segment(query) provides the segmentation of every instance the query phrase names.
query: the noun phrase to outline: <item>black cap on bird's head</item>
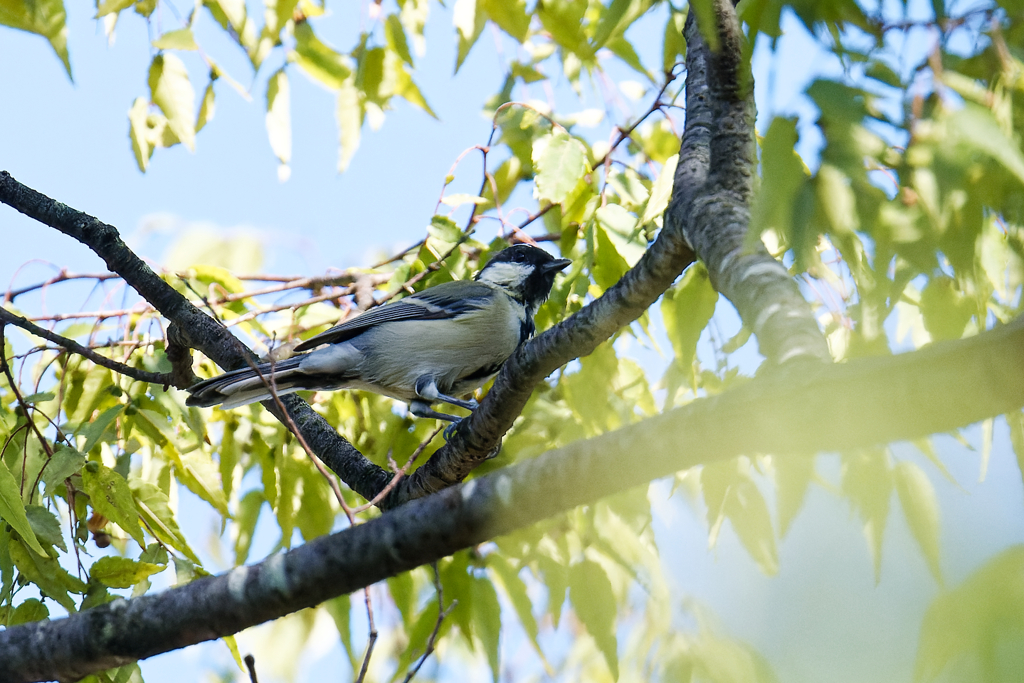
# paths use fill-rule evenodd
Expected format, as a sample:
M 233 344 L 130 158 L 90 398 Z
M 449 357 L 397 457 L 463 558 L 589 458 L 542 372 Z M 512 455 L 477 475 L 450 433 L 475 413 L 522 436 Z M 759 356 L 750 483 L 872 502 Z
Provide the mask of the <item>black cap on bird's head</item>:
M 503 288 L 513 297 L 533 311 L 547 298 L 553 285 L 555 275 L 571 263 L 570 259 L 558 259 L 539 247 L 527 244 L 518 244 L 495 254 L 478 274 L 475 279 L 493 283 Z

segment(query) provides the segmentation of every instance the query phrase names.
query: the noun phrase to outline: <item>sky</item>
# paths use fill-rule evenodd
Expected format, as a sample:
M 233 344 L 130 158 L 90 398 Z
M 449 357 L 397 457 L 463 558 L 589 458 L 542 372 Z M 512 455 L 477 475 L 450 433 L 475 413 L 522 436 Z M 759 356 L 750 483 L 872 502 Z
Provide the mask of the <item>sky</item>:
M 110 46 L 86 3 L 68 3 L 71 56 L 75 80 L 71 84 L 47 44 L 37 37 L 0 28 L 0 63 L 19 66 L 0 72 L 0 166 L 26 185 L 114 225 L 144 257 L 162 264 L 175 237 L 192 228 L 213 234 L 258 236 L 265 246 L 264 271 L 315 275 L 329 269 L 369 265 L 377 256 L 422 238 L 453 162 L 466 148 L 486 142 L 491 124 L 479 111 L 503 78 L 493 39 L 486 33 L 461 71 L 453 77 L 454 47 L 450 14 L 435 3 L 427 31 L 427 54 L 418 60 L 417 81 L 438 116 L 436 120 L 401 102 L 390 112 L 380 133 L 364 130 L 362 144 L 346 174 L 337 174 L 337 137 L 331 94 L 292 70 L 293 151 L 290 180 L 280 182 L 264 128 L 262 80 L 247 101 L 223 83 L 218 84 L 216 117 L 200 135 L 194 155 L 180 146 L 156 152 L 146 175 L 138 171 L 128 143 L 126 113 L 134 98 L 144 94 L 150 50 L 142 20 L 126 11 Z M 751 643 L 767 657 L 783 681 L 909 680 L 920 617 L 937 590 L 894 502 L 885 539 L 882 578 L 877 585 L 859 523 L 844 501 L 823 486 L 813 486 L 805 508 L 780 546 L 781 572 L 766 578 L 729 531 L 709 550 L 703 509 L 691 509 L 661 481 L 650 488 L 664 564 L 680 595 L 691 595 L 715 613 L 723 632 Z M 943 572 L 952 586 L 999 549 L 1024 541 L 1024 490 L 1003 423 L 998 423 L 987 479 L 979 484 L 978 454 L 942 436 L 938 439 L 940 451 L 957 484 L 932 476 L 943 507 Z M 813 77 L 841 72 L 790 17 L 776 55 L 761 43 L 754 58 L 760 129 L 774 115 L 800 115 L 800 151 L 812 166 L 820 139 L 813 125 L 815 110 L 800 92 Z M 37 282 L 52 274 L 51 264 L 80 272 L 102 271 L 102 264 L 90 251 L 59 234 L 2 207 L 0 227 L 9 238 L 0 254 L 0 284 Z M 147 682 L 197 680 L 208 665 L 227 666 L 226 648 L 212 643 L 146 660 L 142 666 Z M 301 663 L 296 680 L 323 680 L 322 672 L 345 670 L 330 623 L 317 622 L 312 653 Z M 199 33 L 200 41 L 227 71 L 246 84 L 243 57 L 214 34 Z M 663 19 L 651 19 L 633 30 L 646 64 L 659 64 Z M 325 18 L 323 36 L 337 47 L 347 46 L 360 24 L 338 4 L 338 15 Z M 477 157 L 469 154 L 449 191 L 476 192 L 480 174 Z M 59 310 L 65 301 L 62 290 L 27 300 L 24 306 Z M 257 650 L 275 631 L 269 626 L 239 637 L 241 645 Z M 838 480 L 838 458 L 819 458 L 819 475 L 824 482 Z M 209 519 L 187 519 L 188 530 L 201 537 L 210 533 Z M 910 446 L 899 446 L 896 455 L 926 465 Z M 515 653 L 518 635 L 506 637 L 504 655 Z M 192 64 L 193 83 L 203 83 L 201 67 Z M 977 449 L 981 433 L 973 427 L 967 438 Z M 612 71 L 615 79 L 636 79 L 626 71 Z M 592 99 L 577 106 L 581 110 L 599 105 Z M 556 96 L 572 97 L 562 82 Z

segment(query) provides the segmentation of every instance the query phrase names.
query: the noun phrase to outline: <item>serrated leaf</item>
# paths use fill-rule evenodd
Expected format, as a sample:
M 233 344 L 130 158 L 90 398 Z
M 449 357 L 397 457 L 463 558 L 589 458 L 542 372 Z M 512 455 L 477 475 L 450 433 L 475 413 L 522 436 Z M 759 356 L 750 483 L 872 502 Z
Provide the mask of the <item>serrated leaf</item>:
M 285 71 L 284 67 L 273 74 L 268 80 L 266 126 L 271 147 L 275 155 L 283 166 L 287 166 L 290 162 L 290 158 L 292 149 L 289 82 Z
M 538 643 L 538 627 L 533 612 L 533 605 L 528 595 L 526 586 L 506 558 L 497 552 L 487 556 L 488 566 L 493 570 L 515 610 L 522 626 L 538 654 L 543 658 L 544 654 Z
M 458 46 L 455 72 L 457 73 L 470 51 L 477 41 L 486 23 L 486 16 L 481 6 L 482 0 L 456 0 L 453 9 L 453 23 L 458 35 Z
M 39 35 L 46 38 L 62 62 L 70 79 L 72 74 L 68 56 L 67 43 L 66 13 L 63 0 L 6 0 L 0 3 L 0 24 Z
M 94 510 L 115 523 L 136 540 L 144 548 L 145 542 L 139 523 L 139 513 L 134 502 L 130 488 L 124 478 L 112 470 L 98 463 L 89 463 L 82 471 L 83 489 L 90 497 L 90 501 Z
M 152 43 L 158 49 L 169 49 L 193 51 L 198 50 L 198 46 L 190 28 L 182 28 L 165 33 Z
M 76 436 L 83 436 L 86 440 L 82 450 L 83 453 L 88 453 L 98 442 L 112 422 L 123 412 L 124 405 L 118 404 L 106 410 L 95 419 L 87 422 L 76 431 Z
M 576 613 L 602 653 L 614 679 L 618 678 L 617 642 L 614 627 L 617 610 L 615 599 L 611 584 L 604 569 L 593 560 L 586 560 L 570 566 L 568 579 L 570 600 Z
M 154 57 L 150 67 L 148 82 L 152 102 L 160 108 L 167 120 L 168 125 L 177 137 L 190 151 L 194 151 L 195 143 L 195 93 L 190 81 L 186 67 L 178 57 L 172 54 L 161 53 Z
M 561 611 L 566 598 L 566 591 L 568 587 L 568 568 L 557 560 L 546 555 L 540 555 L 537 559 L 537 565 L 548 593 L 548 603 L 545 610 L 552 616 L 552 622 L 556 629 L 560 621 Z
M 233 534 L 235 535 L 234 541 L 235 561 L 236 565 L 244 564 L 247 560 L 257 522 L 265 499 L 261 491 L 255 489 L 246 493 L 238 503 L 238 508 L 234 516 Z
M 7 628 L 13 627 L 21 624 L 34 622 L 43 620 L 49 618 L 49 610 L 41 601 L 35 598 L 31 598 L 26 600 L 16 607 L 11 613 L 5 624 Z
M 140 562 L 127 558 L 115 556 L 106 556 L 97 560 L 90 569 L 91 578 L 113 588 L 129 588 L 166 568 L 166 565 L 161 565 L 145 562 Z
M 48 556 L 42 557 L 30 552 L 21 541 L 12 541 L 8 547 L 11 559 L 20 573 L 33 583 L 48 597 L 56 601 L 69 612 L 76 611 L 75 602 L 68 594 L 69 590 L 80 594 L 87 592 L 86 584 L 70 574 L 60 566 L 57 560 Z
M 525 41 L 529 30 L 530 16 L 527 11 L 525 0 L 482 0 L 478 5 L 478 10 L 482 4 L 483 10 L 491 20 L 507 33 L 521 43 Z
M 906 461 L 898 462 L 893 471 L 895 487 L 909 526 L 927 562 L 931 572 L 938 583 L 942 585 L 942 576 L 940 564 L 940 547 L 939 534 L 940 530 L 939 507 L 934 488 L 926 474 L 914 463 Z
M 561 129 L 557 129 L 539 138 L 533 143 L 532 158 L 536 170 L 535 181 L 535 196 L 539 199 L 545 199 L 553 203 L 562 203 L 587 171 L 586 150 L 582 143 Z
M 815 461 L 813 457 L 791 455 L 773 458 L 777 491 L 777 497 L 779 528 L 779 537 L 783 538 L 788 531 L 791 523 L 802 506 L 808 488 L 814 474 Z
M 29 522 L 19 486 L 16 480 L 6 464 L 0 459 L 0 518 L 12 527 L 23 541 L 35 552 L 41 556 L 47 556 L 36 537 Z
M 42 506 L 30 504 L 26 506 L 26 514 L 30 525 L 38 540 L 47 543 L 67 552 L 67 548 L 63 536 L 59 519 L 49 510 Z
M 214 507 L 224 517 L 230 516 L 227 506 L 227 501 L 221 484 L 219 469 L 209 454 L 201 450 L 196 450 L 189 453 L 180 454 L 176 463 L 175 473 L 179 480 L 191 491 Z
M 182 553 L 195 564 L 201 563 L 189 546 L 177 523 L 175 516 L 170 508 L 168 496 L 154 484 L 135 478 L 129 478 L 128 484 L 135 501 L 136 507 L 142 519 L 146 522 L 147 526 L 161 542 Z
M 86 456 L 75 449 L 56 443 L 53 455 L 48 461 L 42 473 L 42 480 L 48 492 L 52 488 L 58 485 L 67 478 L 81 470 L 86 461 Z

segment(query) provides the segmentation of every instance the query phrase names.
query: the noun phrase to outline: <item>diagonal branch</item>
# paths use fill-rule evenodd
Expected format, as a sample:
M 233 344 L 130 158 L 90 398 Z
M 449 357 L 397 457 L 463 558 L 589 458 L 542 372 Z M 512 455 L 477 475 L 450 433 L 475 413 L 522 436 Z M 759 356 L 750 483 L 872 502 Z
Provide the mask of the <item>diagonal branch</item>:
M 173 373 L 158 373 L 140 370 L 106 357 L 79 343 L 38 326 L 24 318 L 13 313 L 0 306 L 0 330 L 5 322 L 25 330 L 33 335 L 52 342 L 72 352 L 80 355 L 99 365 L 136 380 L 161 385 L 172 385 L 178 388 L 184 388 L 188 385 L 181 386 Z
M 369 522 L 308 543 L 259 563 L 158 593 L 105 604 L 65 618 L 31 623 L 0 631 L 0 679 L 6 683 L 52 680 L 75 680 L 90 673 L 232 633 L 368 585 L 573 508 L 685 468 L 752 453 L 799 454 L 859 448 L 953 429 L 1024 406 L 1024 318 L 969 339 L 941 343 L 899 356 L 858 359 L 842 365 L 818 365 L 811 371 L 769 373 L 731 390 L 589 440 L 583 440 L 392 510 Z
M 199 350 L 227 370 L 244 366 L 256 357 L 217 321 L 201 311 L 167 283 L 124 244 L 116 228 L 54 200 L 19 183 L 5 171 L 0 171 L 0 202 L 85 244 L 104 260 L 109 270 L 119 275 L 177 328 L 179 343 Z M 390 478 L 390 473 L 371 462 L 343 438 L 318 414 L 306 403 L 294 395 L 281 399 L 306 440 L 325 464 L 335 471 L 350 488 L 369 499 L 382 490 Z M 263 404 L 280 419 L 284 419 L 272 401 Z

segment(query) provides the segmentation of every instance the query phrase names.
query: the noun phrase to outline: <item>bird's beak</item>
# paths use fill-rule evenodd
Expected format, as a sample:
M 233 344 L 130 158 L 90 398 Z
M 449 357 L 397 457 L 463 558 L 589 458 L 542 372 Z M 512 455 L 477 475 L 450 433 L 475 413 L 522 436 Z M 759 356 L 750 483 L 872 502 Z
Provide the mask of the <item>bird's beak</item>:
M 569 259 L 557 259 L 542 265 L 541 268 L 544 273 L 561 271 L 573 262 Z

